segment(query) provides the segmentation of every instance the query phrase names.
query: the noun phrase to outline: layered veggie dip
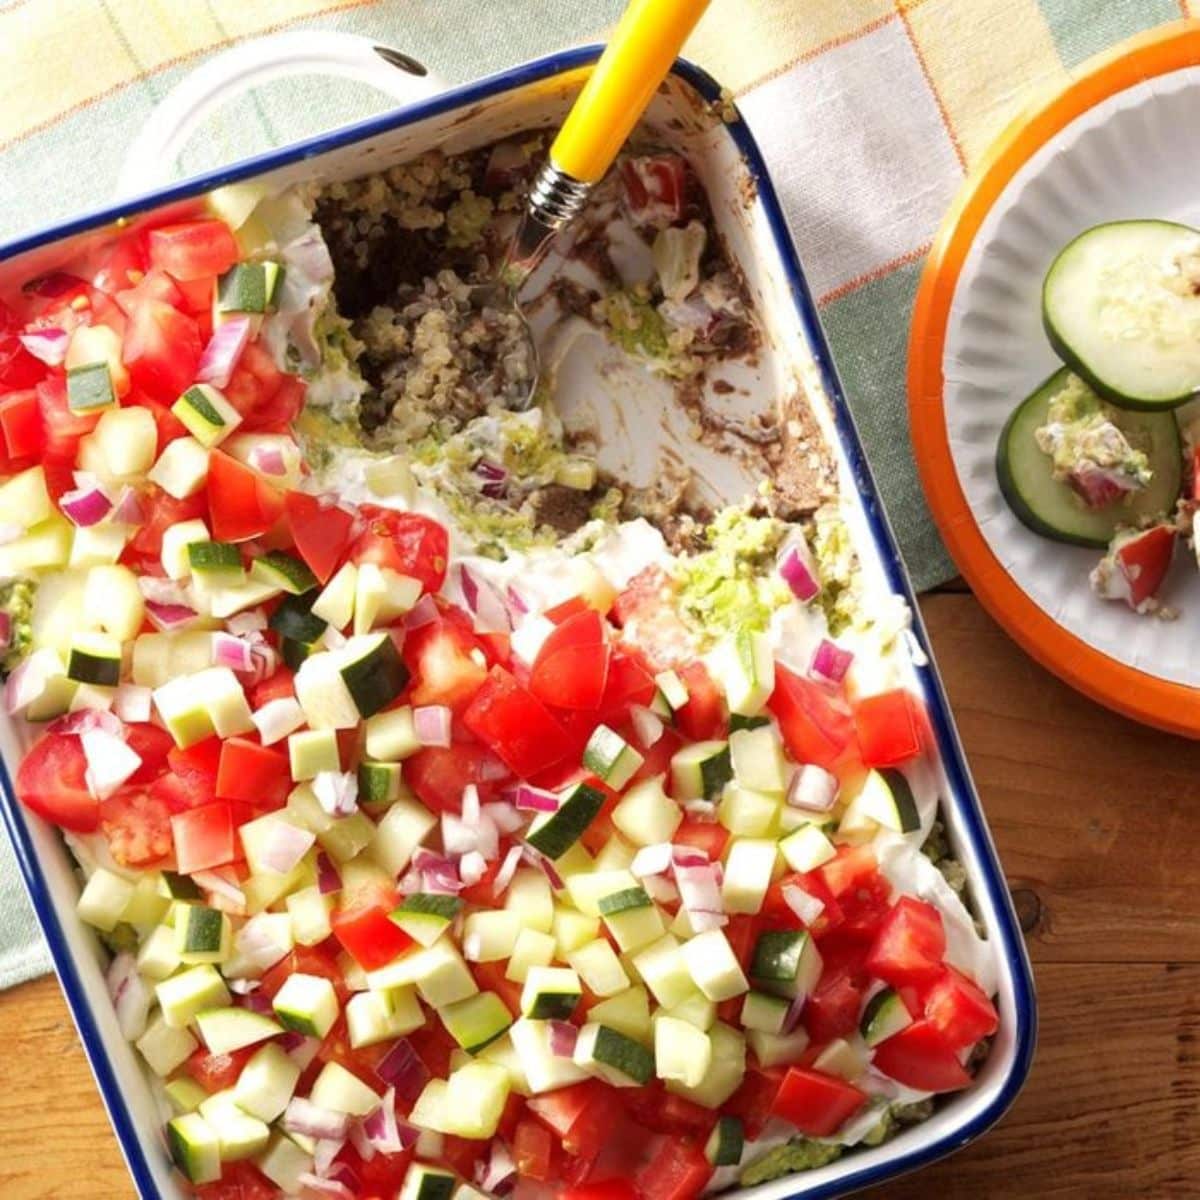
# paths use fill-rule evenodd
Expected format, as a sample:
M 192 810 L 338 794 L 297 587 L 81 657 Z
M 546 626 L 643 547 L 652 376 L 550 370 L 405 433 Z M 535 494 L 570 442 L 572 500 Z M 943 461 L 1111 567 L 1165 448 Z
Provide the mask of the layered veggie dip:
M 820 1167 L 927 1118 L 942 1095 L 968 1087 L 997 1027 L 995 960 L 971 913 L 938 816 L 940 772 L 912 674 L 904 604 L 865 583 L 818 423 L 795 395 L 748 433 L 704 418 L 711 372 L 735 360 L 752 369 L 764 334 L 688 162 L 653 147 L 628 155 L 601 189 L 539 296 L 545 336 L 579 326 L 675 389 L 705 444 L 757 464 L 760 488 L 715 506 L 682 468 L 640 487 L 601 466 L 595 445 L 560 419 L 548 340 L 532 405 L 524 406 L 536 367 L 509 311 L 474 307 L 464 289 L 494 271 L 544 142 L 537 133 L 454 158 L 434 154 L 366 178 L 271 194 L 255 184 L 218 190 L 196 212 L 117 229 L 89 256 L 27 283 L 0 308 L 0 564 L 6 707 L 25 737 L 14 788 L 23 805 L 60 828 L 80 870 L 79 914 L 103 942 L 116 1021 L 151 1075 L 162 1112 L 164 1152 L 202 1200 L 472 1200 L 479 1197 L 679 1200 Z

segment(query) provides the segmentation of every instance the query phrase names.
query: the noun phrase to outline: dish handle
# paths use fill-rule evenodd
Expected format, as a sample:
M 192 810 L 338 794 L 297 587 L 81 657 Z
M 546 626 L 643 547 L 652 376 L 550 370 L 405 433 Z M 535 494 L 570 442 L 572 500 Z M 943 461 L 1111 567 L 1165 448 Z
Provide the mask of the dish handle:
M 213 56 L 189 74 L 158 104 L 128 149 L 117 182 L 117 197 L 123 199 L 149 191 L 167 181 L 171 167 L 203 120 L 217 108 L 251 88 L 280 78 L 306 74 L 330 75 L 350 79 L 374 87 L 405 106 L 443 90 L 447 84 L 413 57 L 358 35 L 331 31 L 290 31 L 247 40 Z

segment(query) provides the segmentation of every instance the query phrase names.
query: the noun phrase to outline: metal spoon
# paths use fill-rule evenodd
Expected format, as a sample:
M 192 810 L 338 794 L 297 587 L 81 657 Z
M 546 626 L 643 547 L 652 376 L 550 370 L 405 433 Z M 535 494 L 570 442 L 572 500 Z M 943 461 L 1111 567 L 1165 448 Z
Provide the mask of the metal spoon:
M 631 0 L 601 58 L 572 106 L 527 197 L 525 209 L 495 280 L 472 287 L 469 300 L 473 308 L 515 313 L 520 320 L 532 369 L 528 392 L 508 405 L 519 412 L 530 407 L 537 389 L 539 369 L 538 353 L 532 331 L 517 299 L 517 293 L 544 256 L 555 237 L 581 211 L 594 185 L 604 176 L 665 77 L 689 34 L 707 7 L 710 0 Z

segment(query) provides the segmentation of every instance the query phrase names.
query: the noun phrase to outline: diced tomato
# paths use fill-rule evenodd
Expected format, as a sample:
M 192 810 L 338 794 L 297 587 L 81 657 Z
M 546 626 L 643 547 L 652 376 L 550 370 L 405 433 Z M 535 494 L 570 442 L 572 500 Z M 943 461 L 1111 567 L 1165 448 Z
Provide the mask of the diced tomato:
M 613 1179 L 594 1183 L 590 1183 L 566 1189 L 559 1193 L 559 1200 L 637 1200 L 638 1194 L 629 1180 Z
M 184 1063 L 184 1071 L 210 1094 L 233 1087 L 245 1064 L 258 1047 L 247 1047 L 228 1053 L 211 1053 L 203 1048 L 196 1050 Z
M 450 1060 L 461 1049 L 442 1023 L 435 1020 L 429 1021 L 421 1028 L 408 1035 L 408 1040 L 432 1076 L 446 1078 L 450 1072 Z
M 165 805 L 169 813 L 176 814 L 210 803 L 215 797 L 215 791 L 212 786 L 197 782 L 197 778 L 185 778 L 173 772 L 167 772 L 152 782 L 147 789 L 151 795 Z
M 626 716 L 631 705 L 649 705 L 654 698 L 656 687 L 653 677 L 646 668 L 639 655 L 623 647 L 615 647 L 611 658 L 606 686 L 600 707 L 600 718 L 608 723 Z
M 792 758 L 801 763 L 814 763 L 829 769 L 845 753 L 853 738 L 853 724 L 851 718 L 820 685 L 794 673 L 781 664 L 776 664 L 776 685 L 767 705 L 779 723 L 782 736 Z
M 47 367 L 27 351 L 19 340 L 22 324 L 5 304 L 0 300 L 0 390 L 15 390 L 33 387 L 46 375 Z
M 138 496 L 143 518 L 126 549 L 137 558 L 158 560 L 161 554 L 163 532 L 172 525 L 204 516 L 206 501 L 202 492 L 182 500 L 176 499 L 155 485 L 151 485 Z
M 1136 610 L 1157 593 L 1169 568 L 1177 536 L 1175 525 L 1168 523 L 1156 525 L 1134 535 L 1119 540 L 1114 554 L 1115 564 L 1129 586 L 1128 604 Z
M 998 1015 L 990 998 L 975 982 L 948 965 L 926 993 L 924 1009 L 926 1015 L 941 1033 L 952 1049 L 959 1050 L 972 1045 L 996 1032 L 998 1025 Z
M 15 785 L 17 794 L 27 808 L 62 828 L 75 832 L 88 833 L 97 829 L 100 819 L 100 805 L 87 786 L 85 780 L 87 764 L 78 735 L 45 733 L 35 742 L 19 766 Z
M 725 737 L 727 730 L 727 717 L 722 694 L 703 663 L 697 660 L 688 663 L 678 668 L 677 673 L 687 688 L 689 699 L 675 714 L 676 725 L 685 737 L 693 741 L 701 741 Z
M 722 855 L 730 837 L 729 831 L 716 821 L 704 821 L 690 816 L 684 818 L 672 838 L 672 844 L 693 847 L 706 853 L 711 861 L 718 861 Z
M 117 304 L 126 315 L 130 315 L 149 300 L 167 304 L 174 308 L 183 309 L 185 305 L 184 297 L 176 283 L 163 270 L 151 269 L 135 284 L 129 284 L 114 290 L 109 289 Z
M 297 973 L 319 976 L 331 980 L 343 1001 L 349 993 L 342 974 L 331 951 L 326 948 L 333 944 L 328 941 L 318 946 L 297 946 L 284 958 L 265 972 L 261 980 L 260 993 L 267 999 L 272 999 L 290 976 Z
M 358 1157 L 357 1164 L 351 1164 L 362 1189 L 364 1200 L 376 1195 L 381 1200 L 398 1194 L 415 1154 L 414 1148 L 396 1153 L 377 1153 L 367 1162 Z M 353 1146 L 343 1148 L 339 1158 L 345 1160 L 348 1151 L 353 1153 Z M 271 1196 L 277 1196 L 277 1191 Z
M 519 776 L 528 777 L 551 766 L 562 759 L 570 746 L 563 730 L 542 703 L 503 668 L 494 667 L 462 715 L 463 725 Z
M 915 1022 L 875 1047 L 873 1064 L 875 1068 L 896 1081 L 918 1090 L 932 1092 L 947 1092 L 967 1087 L 971 1079 L 945 1035 L 932 1020 L 926 1019 Z
M 823 1043 L 846 1036 L 857 1029 L 866 983 L 857 973 L 827 965 L 817 985 L 806 1001 L 802 1014 L 802 1022 L 814 1043 Z
M 521 1014 L 520 1000 L 521 1002 L 522 985 L 508 979 L 506 974 L 507 964 L 506 960 L 486 963 L 471 963 L 471 970 L 481 991 L 493 992 L 500 997 L 515 1018 L 519 1018 Z
M 212 449 L 209 456 L 207 491 L 212 536 L 217 541 L 240 542 L 262 536 L 272 528 L 283 514 L 284 502 L 282 493 L 250 468 L 217 449 Z
M 386 965 L 409 950 L 417 943 L 391 920 L 389 915 L 396 905 L 396 894 L 391 888 L 372 884 L 361 887 L 353 893 L 342 893 L 331 922 L 334 935 L 343 947 L 365 971 L 374 970 Z
M 68 407 L 65 377 L 53 377 L 38 383 L 36 393 L 45 435 L 47 454 L 75 462 L 80 439 L 94 429 L 99 420 L 99 414 L 77 414 Z
M 239 853 L 232 808 L 228 802 L 214 802 L 173 815 L 170 820 L 179 872 L 185 873 L 217 867 L 233 862 Z
M 298 492 L 288 492 L 285 497 L 285 507 L 294 543 L 298 553 L 322 583 L 326 583 L 336 570 L 348 548 L 354 523 L 354 516 L 335 505 L 323 505 L 317 497 Z
M 476 1167 L 488 1155 L 489 1140 L 468 1139 L 452 1135 L 443 1135 L 440 1157 L 445 1164 L 461 1176 L 470 1179 L 475 1177 Z
M 21 389 L 0 397 L 0 431 L 3 437 L 3 447 L 9 459 L 19 459 L 40 454 L 46 440 L 45 426 L 36 388 Z
M 841 1078 L 811 1069 L 793 1066 L 787 1070 L 772 1109 L 773 1114 L 789 1122 L 804 1134 L 814 1137 L 831 1137 L 861 1108 L 866 1099 L 866 1094 Z
M 686 164 L 681 155 L 665 153 L 625 158 L 621 163 L 620 170 L 625 200 L 630 216 L 635 223 L 661 229 L 674 224 L 683 218 L 686 189 Z
M 248 686 L 246 690 L 248 701 L 253 711 L 274 700 L 294 698 L 294 672 L 282 663 L 270 676 Z
M 519 1122 L 513 1135 L 512 1148 L 513 1157 L 519 1176 L 539 1182 L 548 1182 L 551 1177 L 554 1154 L 553 1135 L 546 1126 L 527 1117 Z
M 138 307 L 130 316 L 123 347 L 123 360 L 134 388 L 167 405 L 173 404 L 194 381 L 203 347 L 200 330 L 195 319 L 160 301 L 149 299 Z
M 493 773 L 497 767 L 504 768 L 489 751 L 475 742 L 457 742 L 449 747 L 425 747 L 404 761 L 404 778 L 425 806 L 436 812 L 461 812 L 462 791 L 470 783 L 479 789 L 481 798 L 488 799 L 494 793 L 497 783 Z
M 56 504 L 66 492 L 75 489 L 74 474 L 75 465 L 74 456 L 64 458 L 50 454 L 48 450 L 41 460 L 48 493 Z
M 946 936 L 940 912 L 933 905 L 910 896 L 902 896 L 886 917 L 867 958 L 866 967 L 873 975 L 896 986 L 930 980 L 939 974 L 946 947 Z
M 169 753 L 174 747 L 174 741 L 166 731 L 152 724 L 139 722 L 126 724 L 124 733 L 125 741 L 141 760 L 141 766 L 130 778 L 129 783 L 142 783 L 151 781 L 166 767 Z
M 659 566 L 651 566 L 636 574 L 617 597 L 608 618 L 621 628 L 626 642 L 636 647 L 644 656 L 647 664 L 655 672 L 675 667 L 696 657 L 693 639 L 670 601 L 675 586 Z
M 598 1154 L 610 1134 L 620 1108 L 614 1089 L 595 1079 L 531 1098 L 527 1108 L 555 1132 L 568 1155 L 590 1161 Z
M 291 787 L 289 760 L 283 752 L 240 737 L 234 737 L 222 742 L 216 786 L 216 794 L 224 799 L 239 800 L 261 807 L 280 805 Z
M 659 1133 L 706 1138 L 715 1123 L 716 1115 L 714 1111 L 667 1091 L 660 1081 L 653 1081 L 648 1086 L 623 1090 L 621 1097 L 626 1108 L 637 1124 Z
M 612 650 L 605 639 L 604 622 L 600 614 L 584 605 L 581 610 L 564 617 L 540 648 L 532 668 L 529 683 L 530 690 L 547 705 L 575 710 L 596 710 L 606 694 Z
M 872 849 L 868 846 L 840 846 L 835 856 L 818 870 L 833 897 L 838 898 L 855 888 L 865 886 L 878 875 L 878 862 Z
M 150 231 L 147 238 L 149 260 L 155 266 L 167 272 L 177 280 L 188 281 L 223 274 L 240 259 L 240 253 L 236 240 L 226 224 L 218 219 L 201 219 L 164 226 Z
M 284 375 L 270 399 L 261 399 L 244 423 L 244 428 L 248 431 L 282 433 L 287 431 L 302 409 L 307 387 L 306 381 L 296 376 Z
M 691 1200 L 700 1195 L 712 1177 L 714 1169 L 707 1159 L 701 1147 L 688 1139 L 680 1138 L 667 1138 L 649 1163 L 638 1172 L 635 1178 L 636 1193 L 643 1200 Z
M 275 1200 L 280 1190 L 270 1181 L 249 1161 L 235 1161 L 222 1163 L 220 1180 L 212 1183 L 196 1186 L 194 1190 L 197 1200 Z
M 742 1082 L 721 1108 L 723 1114 L 739 1117 L 742 1121 L 747 1139 L 756 1139 L 771 1119 L 773 1105 L 783 1079 L 783 1070 L 779 1068 L 765 1069 L 750 1065 L 746 1069 Z
M 442 525 L 420 514 L 386 509 L 369 504 L 359 506 L 360 517 L 368 524 L 355 542 L 349 556 L 357 563 L 372 562 L 420 581 L 425 592 L 436 593 L 445 580 L 449 550 L 448 533 Z
M 915 758 L 922 752 L 921 725 L 917 719 L 918 699 L 905 689 L 896 689 L 857 700 L 853 706 L 853 716 L 862 762 L 869 767 L 895 766 Z
M 136 787 L 125 787 L 101 803 L 100 824 L 113 857 L 119 865 L 130 867 L 143 867 L 165 860 L 172 852 L 173 840 L 170 808 L 156 792 Z
M 585 613 L 591 609 L 588 603 L 582 596 L 574 596 L 546 609 L 543 615 L 550 621 L 558 626 L 571 618 Z
M 184 749 L 173 747 L 167 752 L 168 764 L 175 773 L 187 778 L 202 777 L 213 790 L 214 796 L 217 775 L 219 770 L 222 745 L 222 740 L 214 735 Z
M 402 649 L 402 656 L 413 678 L 411 700 L 414 705 L 446 705 L 458 711 L 465 706 L 486 678 L 488 668 L 472 654 L 482 656 L 482 648 L 477 638 L 456 621 L 440 617 L 409 632 Z

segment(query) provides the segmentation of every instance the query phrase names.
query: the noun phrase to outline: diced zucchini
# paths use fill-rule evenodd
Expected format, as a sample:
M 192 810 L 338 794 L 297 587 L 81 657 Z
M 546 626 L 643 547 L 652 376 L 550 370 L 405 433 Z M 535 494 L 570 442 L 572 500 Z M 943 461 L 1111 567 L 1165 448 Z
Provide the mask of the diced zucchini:
M 694 983 L 707 998 L 718 1003 L 736 997 L 748 990 L 747 980 L 723 930 L 713 929 L 704 932 L 682 944 L 680 952 Z
M 158 437 L 157 422 L 149 409 L 138 404 L 122 408 L 112 408 L 103 413 L 91 436 L 106 465 L 105 475 L 116 480 L 130 480 L 146 475 L 154 462 Z
M 719 822 L 736 837 L 768 837 L 773 833 L 781 813 L 781 802 L 778 796 L 744 787 L 734 781 L 725 786 L 717 814 Z
M 357 574 L 357 565 L 348 561 L 331 578 L 312 605 L 312 615 L 319 618 L 334 628 L 340 630 L 349 625 L 353 615 Z
M 206 540 L 190 542 L 186 547 L 189 569 L 197 585 L 206 589 L 239 587 L 245 580 L 245 571 L 238 546 L 232 543 Z
M 593 1006 L 588 1011 L 589 1019 L 619 1031 L 636 1041 L 648 1045 L 652 1042 L 652 1026 L 648 995 L 644 986 L 636 985 Z
M 810 822 L 802 825 L 779 842 L 779 849 L 791 869 L 798 872 L 805 873 L 816 869 L 836 857 L 836 849 L 819 825 Z
M 746 1029 L 778 1035 L 782 1033 L 786 1023 L 791 1004 L 789 999 L 759 991 L 751 991 L 745 996 L 740 1017 L 741 1025 Z
M 317 587 L 317 578 L 302 560 L 278 550 L 272 550 L 254 559 L 251 566 L 251 577 L 292 595 L 302 595 Z
M 296 697 L 304 711 L 307 725 L 313 729 L 349 729 L 357 726 L 360 719 L 359 711 L 342 675 L 340 659 L 333 652 L 316 652 L 306 658 L 296 673 L 294 682 Z
M 352 637 L 339 654 L 340 674 L 360 716 L 367 719 L 387 706 L 401 692 L 408 682 L 409 674 L 389 633 L 382 632 Z
M 804 1055 L 808 1047 L 809 1037 L 803 1027 L 797 1027 L 793 1032 L 786 1034 L 777 1034 L 759 1030 L 748 1030 L 746 1036 L 748 1045 L 761 1066 L 765 1068 L 798 1062 Z
M 173 405 L 171 411 L 203 447 L 210 448 L 217 445 L 230 435 L 241 422 L 241 415 L 214 386 L 200 383 L 188 388 Z
M 556 945 L 556 957 L 565 960 L 572 953 L 586 944 L 598 938 L 600 929 L 599 919 L 566 906 L 556 906 L 554 911 L 552 929 Z
M 773 877 L 778 855 L 777 845 L 773 840 L 741 838 L 732 842 L 727 854 L 722 889 L 726 912 L 732 913 L 759 913 Z
M 423 999 L 435 1008 L 442 1008 L 474 995 L 479 990 L 472 974 L 451 939 L 441 938 L 431 946 L 403 956 L 395 962 L 368 974 L 368 982 L 373 989 L 415 984 Z
M 573 905 L 587 915 L 600 917 L 600 899 L 640 886 L 632 874 L 625 869 L 603 872 L 594 871 L 572 875 L 567 880 L 567 890 Z
M 437 818 L 417 802 L 401 799 L 391 806 L 379 821 L 370 845 L 371 857 L 393 876 L 397 876 L 405 870 L 415 850 L 437 825 Z
M 521 998 L 521 1012 L 523 1016 L 536 1020 L 569 1020 L 582 996 L 582 987 L 579 975 L 573 969 L 536 966 L 528 971 Z
M 368 1116 L 378 1108 L 380 1097 L 364 1083 L 337 1062 L 326 1063 L 314 1082 L 310 1094 L 311 1102 L 321 1107 L 359 1117 Z
M 265 1040 L 284 1032 L 278 1023 L 263 1015 L 244 1008 L 232 1007 L 203 1009 L 195 1014 L 195 1022 L 210 1053 L 225 1054 Z
M 864 1043 L 858 1038 L 839 1038 L 830 1042 L 813 1062 L 813 1069 L 837 1076 L 851 1082 L 858 1080 L 866 1071 L 870 1057 Z
M 630 868 L 636 855 L 636 848 L 618 834 L 613 834 L 604 844 L 593 860 L 594 869 L 598 871 L 607 871 Z
M 88 414 L 116 408 L 118 401 L 113 385 L 113 379 L 107 362 L 100 361 L 74 367 L 66 371 L 67 405 L 73 413 Z
M 577 783 L 563 799 L 555 813 L 538 813 L 526 836 L 526 841 L 548 858 L 559 859 L 575 844 L 597 816 L 604 803 L 603 794 L 584 783 Z
M 655 683 L 659 692 L 672 712 L 684 707 L 689 701 L 690 697 L 686 686 L 676 672 L 672 670 L 668 670 L 655 675 Z
M 790 998 L 809 994 L 819 978 L 823 965 L 821 956 L 815 942 L 807 931 L 793 930 L 769 930 L 761 933 L 756 943 L 750 966 L 750 974 L 758 988 L 776 995 Z
M 633 886 L 598 898 L 598 909 L 603 920 L 622 952 L 629 953 L 637 950 L 658 939 L 664 933 L 665 928 L 660 911 L 641 886 Z
M 705 1107 L 716 1108 L 725 1102 L 740 1085 L 745 1073 L 745 1042 L 741 1034 L 719 1020 L 708 1033 L 712 1043 L 712 1061 L 704 1079 L 693 1088 L 678 1081 L 668 1081 L 667 1089 Z
M 265 1150 L 271 1133 L 266 1123 L 244 1111 L 236 1101 L 232 1088 L 211 1095 L 200 1104 L 198 1111 L 217 1135 L 222 1162 L 239 1161 L 253 1156 Z
M 158 874 L 147 871 L 140 876 L 135 883 L 134 892 L 122 915 L 123 920 L 137 927 L 155 926 L 164 918 L 170 907 L 170 901 L 160 893 Z
M 191 543 L 209 541 L 210 537 L 208 529 L 203 520 L 196 518 L 171 525 L 162 533 L 160 559 L 167 577 L 176 580 L 186 579 L 190 572 L 188 547 Z
M 87 571 L 83 594 L 84 609 L 109 636 L 123 642 L 136 636 L 144 621 L 145 605 L 139 589 L 137 577 L 127 566 L 115 564 L 96 564 Z
M 277 1043 L 268 1043 L 255 1052 L 242 1069 L 234 1086 L 234 1099 L 244 1111 L 264 1122 L 274 1121 L 285 1109 L 293 1094 L 302 1070 Z
M 613 996 L 627 989 L 630 984 L 629 978 L 610 943 L 604 939 L 598 938 L 572 951 L 567 958 L 570 966 L 590 992 L 599 997 Z
M 778 736 L 770 725 L 748 730 L 743 729 L 730 734 L 729 745 L 734 778 L 740 786 L 762 792 L 783 794 L 788 784 L 788 770 Z
M 166 1024 L 165 1016 L 160 1013 L 152 1018 L 144 1034 L 136 1041 L 135 1045 L 151 1069 L 161 1078 L 169 1075 L 195 1052 L 199 1044 L 187 1029 Z
M 622 834 L 637 846 L 653 845 L 670 842 L 683 818 L 683 813 L 679 805 L 665 793 L 662 776 L 644 780 L 629 789 L 612 812 L 612 822 Z
M 688 965 L 682 954 L 679 941 L 671 934 L 665 935 L 633 956 L 632 964 L 659 1004 L 668 1009 L 673 1008 L 687 1000 L 697 990 Z
M 516 983 L 524 983 L 533 967 L 550 965 L 556 954 L 556 939 L 550 935 L 531 928 L 522 928 L 518 934 L 505 973 L 506 978 Z
M 276 1132 L 271 1137 L 266 1149 L 255 1161 L 257 1168 L 287 1195 L 297 1194 L 302 1188 L 301 1176 L 313 1173 L 314 1162 L 312 1154 L 302 1148 L 284 1134 Z
M 172 1028 L 179 1029 L 188 1025 L 198 1012 L 230 1004 L 230 997 L 223 978 L 212 965 L 205 964 L 193 967 L 158 983 L 155 990 L 164 1021 Z
M 103 868 L 98 868 L 89 879 L 80 896 L 76 906 L 80 918 L 99 930 L 110 933 L 122 919 L 125 911 L 134 896 L 134 884 L 123 878 Z
M 336 731 L 332 729 L 302 730 L 288 736 L 290 773 L 293 780 L 297 782 L 313 780 L 321 772 L 340 772 L 340 755 Z
M 209 467 L 209 451 L 194 437 L 180 437 L 168 442 L 148 473 L 148 479 L 174 498 L 182 500 L 194 495 L 202 489 L 206 483 Z
M 856 818 L 865 817 L 888 829 L 898 833 L 914 832 L 920 829 L 920 817 L 910 784 L 902 772 L 893 768 L 879 768 L 869 772 L 860 790 L 848 806 L 842 818 L 842 824 L 853 828 Z
M 232 933 L 229 917 L 224 913 L 201 904 L 177 903 L 175 907 L 174 924 L 176 936 L 176 950 L 181 962 L 189 964 L 222 963 L 229 957 Z
M 13 475 L 0 484 L 0 522 L 23 529 L 30 529 L 55 515 L 56 510 L 48 492 L 43 466 L 37 465 Z
M 254 725 L 241 683 L 228 667 L 212 667 L 205 670 L 174 679 L 156 688 L 153 694 L 154 703 L 167 728 L 180 748 L 185 748 L 215 733 L 224 738 L 253 731 Z
M 752 716 L 760 713 L 775 686 L 774 660 L 770 639 L 766 633 L 741 628 L 720 643 L 710 657 L 710 671 L 723 688 L 730 711 L 741 715 Z
M 322 894 L 317 886 L 310 886 L 286 895 L 285 903 L 292 925 L 294 939 L 297 945 L 310 946 L 317 945 L 332 934 L 331 916 L 332 897 Z
M 283 274 L 283 269 L 278 262 L 267 261 L 245 261 L 236 263 L 218 278 L 216 285 L 215 312 L 222 314 L 239 314 L 262 315 L 273 309 Z
M 69 566 L 73 568 L 84 568 L 94 566 L 115 564 L 120 557 L 129 538 L 129 527 L 115 524 L 99 524 L 75 529 L 70 551 Z
M 614 1028 L 590 1021 L 582 1027 L 576 1042 L 574 1060 L 577 1065 L 616 1087 L 644 1086 L 653 1078 L 655 1070 L 655 1056 L 644 1045 Z
M 364 482 L 372 494 L 378 497 L 399 497 L 408 507 L 415 501 L 417 484 L 407 461 L 402 455 L 394 454 L 371 460 L 364 466 Z
M 495 1135 L 511 1089 L 511 1079 L 508 1070 L 502 1065 L 481 1061 L 473 1061 L 465 1064 L 453 1071 L 449 1078 L 445 1096 L 446 1112 L 450 1115 L 453 1135 L 478 1140 L 488 1139 Z
M 426 1019 L 413 987 L 392 989 L 388 991 L 366 991 L 355 994 L 346 1004 L 347 1026 L 351 1047 L 358 1048 L 397 1038 L 422 1027 Z
M 695 799 L 718 800 L 726 783 L 732 778 L 732 765 L 728 743 L 719 739 L 690 744 L 679 751 L 671 759 L 673 794 L 676 800 L 682 802 Z
M 462 1000 L 439 1007 L 439 1015 L 447 1030 L 459 1045 L 470 1054 L 475 1054 L 505 1033 L 513 1023 L 512 1015 L 498 995 L 493 992 L 480 992 Z
M 391 920 L 423 946 L 432 945 L 449 927 L 462 908 L 462 901 L 456 896 L 436 894 L 414 893 L 404 898 L 399 906 L 391 914 Z
M 215 1130 L 197 1113 L 187 1113 L 172 1119 L 165 1125 L 169 1153 L 174 1163 L 190 1182 L 198 1185 L 217 1181 L 221 1176 L 220 1144 Z
M 384 762 L 395 762 L 405 759 L 418 751 L 422 746 L 415 733 L 412 710 L 408 705 L 371 716 L 365 723 L 365 749 L 369 758 Z
M 697 1086 L 708 1072 L 712 1059 L 712 1044 L 707 1034 L 689 1022 L 664 1015 L 654 1020 L 654 1058 L 656 1074 L 661 1079 L 678 1081 L 689 1087 Z
M 70 558 L 75 528 L 67 521 L 55 516 L 31 527 L 24 536 L 0 546 L 0 577 L 8 578 L 28 575 L 33 572 L 66 566 Z
M 556 1090 L 588 1078 L 587 1072 L 568 1057 L 555 1055 L 550 1047 L 550 1028 L 547 1022 L 523 1018 L 515 1021 L 508 1033 L 525 1072 L 530 1091 L 535 1095 Z
M 544 874 L 535 868 L 520 868 L 514 875 L 506 894 L 505 909 L 517 913 L 525 928 L 547 934 L 552 930 L 555 907 L 553 892 Z M 598 916 L 598 910 L 592 909 L 592 915 Z M 632 876 L 626 876 L 632 883 Z M 576 907 L 581 907 L 576 900 Z
M 726 1115 L 719 1118 L 705 1145 L 705 1156 L 713 1167 L 726 1167 L 740 1164 L 744 1150 L 745 1140 L 743 1123 L 739 1117 Z
M 592 733 L 585 747 L 583 755 L 583 766 L 615 790 L 621 790 L 644 761 L 644 757 L 617 733 L 606 725 L 600 723 Z
M 866 1004 L 860 1022 L 860 1032 L 868 1047 L 873 1047 L 912 1024 L 913 1019 L 900 995 L 893 988 L 884 988 L 873 996 Z
M 357 775 L 359 804 L 373 813 L 394 804 L 404 793 L 403 777 L 401 764 L 364 760 L 358 765 Z
M 381 625 L 388 625 L 411 610 L 420 598 L 423 588 L 419 580 L 369 562 L 358 565 L 353 603 L 353 633 L 364 634 Z
M 513 954 L 522 929 L 520 918 L 515 912 L 502 909 L 488 909 L 474 912 L 466 917 L 463 928 L 462 941 L 463 953 L 469 962 L 494 962 L 509 958 Z
M 190 876 L 169 870 L 162 870 L 159 875 L 158 884 L 161 894 L 171 900 L 202 900 L 202 893 L 198 885 Z
M 670 1009 L 660 1009 L 654 1017 L 667 1016 L 686 1021 L 706 1033 L 716 1020 L 716 1004 L 697 990 L 693 992 L 679 1004 Z
M 282 600 L 269 618 L 269 627 L 284 637 L 303 644 L 313 644 L 322 639 L 328 624 L 311 612 L 315 596 L 310 592 L 300 595 L 288 595 Z
M 186 1076 L 181 1076 L 164 1083 L 163 1090 L 175 1115 L 196 1111 L 200 1103 L 210 1094 L 192 1079 Z
M 409 1168 L 397 1200 L 451 1200 L 457 1185 L 457 1178 L 449 1171 L 419 1163 L 413 1163 Z
M 273 1008 L 280 1023 L 286 1028 L 310 1037 L 324 1038 L 337 1020 L 339 1009 L 338 1001 L 332 982 L 323 976 L 295 973 L 288 977 L 273 999 Z

